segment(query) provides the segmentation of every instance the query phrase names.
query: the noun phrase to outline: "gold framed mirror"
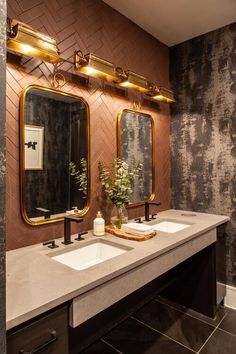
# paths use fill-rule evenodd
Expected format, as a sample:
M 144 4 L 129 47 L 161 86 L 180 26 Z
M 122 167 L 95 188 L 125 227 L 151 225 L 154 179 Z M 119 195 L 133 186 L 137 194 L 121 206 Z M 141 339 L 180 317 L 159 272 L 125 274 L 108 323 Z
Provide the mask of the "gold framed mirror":
M 118 157 L 127 162 L 131 168 L 139 161 L 142 165 L 142 169 L 139 174 L 139 177 L 135 179 L 132 193 L 130 199 L 130 203 L 127 207 L 137 206 L 143 204 L 148 200 L 153 200 L 155 196 L 154 192 L 155 188 L 154 182 L 155 180 L 154 157 L 155 152 L 154 149 L 154 125 L 152 116 L 148 114 L 134 110 L 124 109 L 118 114 L 117 125 L 117 153 Z
M 20 176 L 21 198 L 21 213 L 25 222 L 31 225 L 39 225 L 63 220 L 66 213 L 74 212 L 78 216 L 83 216 L 88 211 L 90 194 L 90 144 L 89 137 L 90 125 L 89 108 L 87 102 L 81 97 L 53 89 L 35 85 L 29 85 L 23 90 L 20 101 Z M 69 166 L 70 162 L 74 164 L 74 170 Z

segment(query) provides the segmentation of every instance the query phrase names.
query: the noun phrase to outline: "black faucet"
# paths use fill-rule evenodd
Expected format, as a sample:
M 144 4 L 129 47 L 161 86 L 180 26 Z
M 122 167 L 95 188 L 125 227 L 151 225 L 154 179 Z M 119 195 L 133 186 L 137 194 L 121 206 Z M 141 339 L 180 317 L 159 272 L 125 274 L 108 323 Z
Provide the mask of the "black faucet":
M 149 221 L 152 219 L 149 219 L 149 205 L 158 205 L 162 204 L 159 202 L 155 202 L 151 201 L 149 202 L 145 202 L 145 221 Z
M 74 222 L 79 223 L 83 221 L 83 218 L 79 218 L 71 216 L 66 216 L 64 219 L 64 241 L 62 243 L 66 245 L 73 243 L 71 240 L 71 222 Z

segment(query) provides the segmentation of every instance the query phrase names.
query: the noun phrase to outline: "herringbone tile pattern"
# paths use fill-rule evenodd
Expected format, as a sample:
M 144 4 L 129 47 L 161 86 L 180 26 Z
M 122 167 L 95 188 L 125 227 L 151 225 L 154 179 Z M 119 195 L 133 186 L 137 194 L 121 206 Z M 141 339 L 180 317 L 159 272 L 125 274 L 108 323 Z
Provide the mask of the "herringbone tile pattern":
M 168 48 L 156 40 L 130 21 L 112 9 L 100 0 L 8 0 L 8 16 L 15 18 L 27 23 L 35 28 L 56 38 L 63 58 L 72 60 L 74 49 L 81 49 L 85 52 L 93 52 L 113 62 L 118 66 L 131 69 L 163 85 L 168 87 Z M 7 134 L 7 249 L 17 248 L 56 237 L 62 236 L 63 230 L 62 223 L 32 228 L 26 225 L 21 218 L 20 211 L 19 178 L 19 101 L 22 90 L 26 85 L 33 84 L 45 86 L 50 86 L 50 76 L 53 70 L 53 66 L 34 58 L 20 58 L 10 55 L 8 60 L 7 71 L 7 121 L 6 126 Z M 88 85 L 76 84 L 74 75 L 68 74 L 68 81 L 62 89 L 82 97 L 88 102 L 90 110 L 91 135 L 91 207 L 85 218 L 83 229 L 91 228 L 95 212 L 99 209 L 100 191 L 97 174 L 97 163 L 99 159 L 109 163 L 116 155 L 116 122 L 119 111 L 126 108 L 132 109 L 134 99 L 140 98 L 139 94 L 128 92 L 127 97 L 113 94 L 110 90 L 106 89 L 103 83 L 94 79 L 90 80 Z M 162 103 L 159 110 L 142 106 L 143 111 L 152 115 L 155 123 L 155 145 L 156 155 L 155 162 L 156 174 L 155 178 L 157 198 L 162 202 L 162 209 L 169 209 L 170 199 L 170 163 L 169 140 L 169 107 Z M 73 73 L 73 65 L 65 62 L 60 68 L 67 73 Z M 129 209 L 129 216 L 133 217 L 140 214 L 140 207 Z

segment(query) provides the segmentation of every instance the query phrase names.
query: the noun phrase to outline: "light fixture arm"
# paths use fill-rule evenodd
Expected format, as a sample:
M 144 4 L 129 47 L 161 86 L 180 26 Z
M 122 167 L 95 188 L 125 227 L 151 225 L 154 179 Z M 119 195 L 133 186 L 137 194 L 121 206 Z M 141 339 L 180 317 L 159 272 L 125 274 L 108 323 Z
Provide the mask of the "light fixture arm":
M 157 85 L 156 84 L 152 82 L 148 82 L 148 86 L 149 92 L 148 94 L 152 96 L 153 95 L 155 95 L 159 93 L 159 89 Z
M 8 16 L 7 18 L 7 37 L 12 37 L 14 34 L 12 26 L 12 22 L 10 18 Z
M 57 64 L 54 64 L 52 80 L 51 83 L 52 87 L 57 88 L 55 89 L 60 89 L 66 84 L 66 80 L 64 75 L 63 74 L 59 72 L 58 68 L 60 65 L 60 63 L 55 63 Z
M 85 57 L 82 51 L 80 50 L 78 50 L 74 52 L 74 58 L 75 68 L 78 69 L 82 66 L 86 64 L 87 64 L 88 60 Z
M 124 71 L 124 69 L 120 67 L 116 67 L 115 69 L 116 75 L 120 81 L 124 81 L 127 80 L 128 76 L 126 71 Z

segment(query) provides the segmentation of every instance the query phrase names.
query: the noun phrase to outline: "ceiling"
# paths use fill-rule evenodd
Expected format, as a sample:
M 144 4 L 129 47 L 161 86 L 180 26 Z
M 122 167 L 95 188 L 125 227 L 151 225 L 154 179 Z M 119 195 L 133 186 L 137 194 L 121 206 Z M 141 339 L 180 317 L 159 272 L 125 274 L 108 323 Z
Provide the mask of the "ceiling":
M 106 3 L 134 22 L 142 28 L 168 46 L 172 46 L 213 30 L 222 27 L 231 23 L 236 22 L 236 0 L 102 0 Z

